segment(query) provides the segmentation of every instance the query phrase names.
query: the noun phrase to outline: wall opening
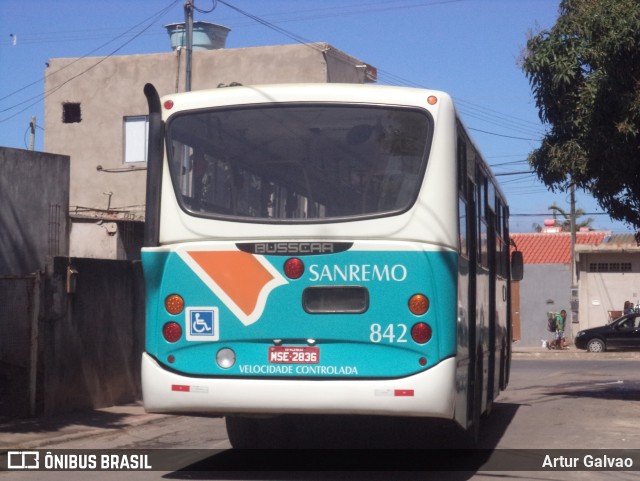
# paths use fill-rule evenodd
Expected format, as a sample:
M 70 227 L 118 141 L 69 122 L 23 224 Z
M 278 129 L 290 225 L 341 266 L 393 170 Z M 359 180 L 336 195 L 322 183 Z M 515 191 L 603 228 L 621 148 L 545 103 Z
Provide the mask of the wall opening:
M 62 104 L 63 110 L 62 115 L 62 119 L 63 123 L 77 123 L 81 122 L 81 107 L 80 103 L 66 102 Z

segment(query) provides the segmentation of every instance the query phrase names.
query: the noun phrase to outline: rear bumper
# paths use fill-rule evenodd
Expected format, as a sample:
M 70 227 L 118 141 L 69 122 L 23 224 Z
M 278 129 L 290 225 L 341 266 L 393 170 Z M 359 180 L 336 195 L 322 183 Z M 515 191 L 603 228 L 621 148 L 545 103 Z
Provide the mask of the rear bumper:
M 447 359 L 428 370 L 406 378 L 386 380 L 328 380 L 256 379 L 249 378 L 237 379 L 188 377 L 164 370 L 147 352 L 142 355 L 142 388 L 145 409 L 149 412 L 160 412 L 175 413 L 179 412 L 229 414 L 242 413 L 269 414 L 295 413 L 306 414 L 359 414 L 436 417 L 452 419 L 454 415 L 456 362 L 454 358 Z

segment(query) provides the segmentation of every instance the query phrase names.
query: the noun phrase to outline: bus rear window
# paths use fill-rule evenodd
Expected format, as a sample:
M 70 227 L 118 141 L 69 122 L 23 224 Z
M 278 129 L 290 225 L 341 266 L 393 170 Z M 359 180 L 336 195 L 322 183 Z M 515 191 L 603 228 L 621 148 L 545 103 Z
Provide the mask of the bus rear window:
M 416 200 L 426 165 L 432 132 L 432 120 L 428 112 L 417 109 L 384 106 L 317 104 L 250 106 L 184 112 L 174 115 L 167 124 L 168 150 L 173 184 L 181 207 L 189 213 L 200 216 L 235 218 L 245 220 L 298 222 L 389 215 L 408 210 Z

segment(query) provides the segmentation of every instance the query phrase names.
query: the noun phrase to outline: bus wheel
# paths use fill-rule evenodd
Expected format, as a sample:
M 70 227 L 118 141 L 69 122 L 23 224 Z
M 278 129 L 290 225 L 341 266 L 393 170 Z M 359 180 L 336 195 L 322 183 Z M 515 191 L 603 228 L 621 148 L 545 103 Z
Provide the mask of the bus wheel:
M 270 449 L 286 447 L 285 442 L 285 419 L 280 416 L 264 418 L 260 417 L 230 416 L 225 417 L 227 434 L 230 443 L 234 449 Z
M 233 448 L 238 449 L 244 449 L 259 448 L 259 439 L 258 419 L 238 416 L 226 416 L 225 420 L 228 439 Z

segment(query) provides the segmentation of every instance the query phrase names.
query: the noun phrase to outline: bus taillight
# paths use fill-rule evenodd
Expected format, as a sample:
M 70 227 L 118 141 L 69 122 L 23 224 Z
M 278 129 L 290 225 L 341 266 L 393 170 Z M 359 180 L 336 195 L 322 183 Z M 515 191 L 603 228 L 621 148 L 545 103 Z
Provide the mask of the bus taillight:
M 285 262 L 284 267 L 284 271 L 285 275 L 291 279 L 297 279 L 301 277 L 304 272 L 305 268 L 304 264 L 301 259 L 295 258 L 290 258 Z
M 180 295 L 176 294 L 172 294 L 167 296 L 165 300 L 165 308 L 169 314 L 175 315 L 179 314 L 183 311 L 184 307 L 184 299 Z
M 432 330 L 430 326 L 423 322 L 421 322 L 414 325 L 411 329 L 411 336 L 414 341 L 419 344 L 423 344 L 427 342 L 431 339 L 432 335 Z
M 415 294 L 410 298 L 409 303 L 409 310 L 415 315 L 422 315 L 426 313 L 429 308 L 429 299 L 425 295 L 421 294 Z
M 177 342 L 181 338 L 182 334 L 182 328 L 178 323 L 174 322 L 167 322 L 163 327 L 162 332 L 165 340 L 172 343 Z

